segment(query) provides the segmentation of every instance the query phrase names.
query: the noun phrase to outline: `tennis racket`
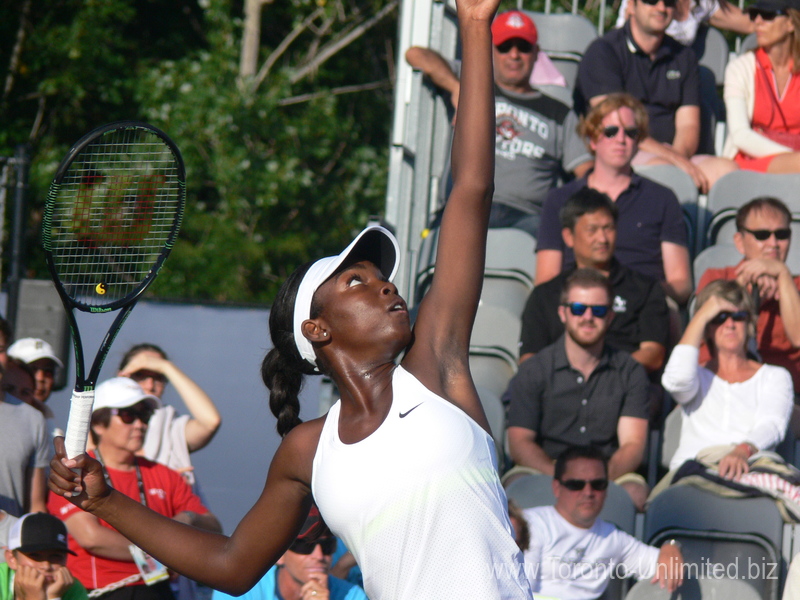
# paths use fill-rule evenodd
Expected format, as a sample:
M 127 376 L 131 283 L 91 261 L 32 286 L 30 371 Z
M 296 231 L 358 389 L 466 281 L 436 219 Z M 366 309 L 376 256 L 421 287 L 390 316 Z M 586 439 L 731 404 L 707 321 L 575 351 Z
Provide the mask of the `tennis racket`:
M 73 458 L 85 452 L 94 398 L 94 390 L 100 370 L 114 340 L 137 301 L 154 279 L 176 240 L 183 216 L 185 193 L 185 170 L 179 150 L 165 133 L 145 123 L 130 121 L 121 121 L 102 126 L 85 135 L 71 148 L 59 167 L 49 190 L 43 222 L 43 243 L 50 274 L 67 313 L 76 359 L 76 383 L 72 398 L 65 441 L 67 456 Z M 83 350 L 75 310 L 96 314 L 120 310 L 103 340 L 87 374 Z

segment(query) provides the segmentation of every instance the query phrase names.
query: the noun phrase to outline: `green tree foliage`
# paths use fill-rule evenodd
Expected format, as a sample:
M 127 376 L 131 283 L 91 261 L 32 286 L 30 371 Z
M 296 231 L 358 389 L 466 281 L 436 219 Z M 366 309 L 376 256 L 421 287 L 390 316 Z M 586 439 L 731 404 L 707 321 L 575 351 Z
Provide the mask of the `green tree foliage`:
M 14 85 L 1 99 L 4 118 L 0 124 L 0 153 L 10 155 L 18 142 L 32 144 L 30 248 L 28 265 L 33 276 L 47 276 L 38 246 L 39 219 L 47 186 L 60 160 L 72 142 L 94 126 L 120 118 L 141 118 L 165 130 L 181 148 L 187 167 L 187 211 L 180 239 L 152 291 L 161 298 L 269 303 L 282 279 L 299 263 L 338 249 L 373 215 L 381 212 L 386 183 L 388 137 L 391 120 L 391 71 L 397 11 L 389 3 L 376 0 L 283 1 L 263 4 L 256 75 L 241 76 L 241 62 L 245 6 L 233 0 L 59 0 L 37 5 L 24 20 L 25 3 L 0 8 L 0 28 L 4 41 L 0 61 Z M 25 39 L 19 44 L 20 22 L 24 21 Z M 22 49 L 14 65 L 14 47 Z

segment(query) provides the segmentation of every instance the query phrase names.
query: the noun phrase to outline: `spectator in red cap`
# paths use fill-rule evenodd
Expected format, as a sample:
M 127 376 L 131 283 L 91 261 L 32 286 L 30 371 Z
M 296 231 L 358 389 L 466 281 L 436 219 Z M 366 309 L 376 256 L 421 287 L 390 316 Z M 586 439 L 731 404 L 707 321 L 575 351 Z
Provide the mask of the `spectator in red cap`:
M 531 86 L 530 77 L 539 53 L 537 28 L 531 18 L 523 11 L 511 10 L 498 15 L 492 23 L 493 65 L 494 69 L 496 134 L 495 139 L 495 185 L 489 227 L 517 227 L 536 237 L 538 233 L 541 209 L 548 191 L 571 173 L 580 177 L 586 173 L 592 164 L 592 157 L 576 132 L 577 118 L 570 108 L 561 101 Z M 407 51 L 406 58 L 411 66 L 422 71 L 437 87 L 450 94 L 454 108 L 458 103 L 460 82 L 456 72 L 457 65 L 452 65 L 434 50 L 414 46 Z
M 316 505 L 312 505 L 309 515 L 295 541 L 277 562 L 251 590 L 238 598 L 247 600 L 367 600 L 367 596 L 360 587 L 329 574 L 337 541 L 333 534 L 322 519 Z M 216 590 L 211 600 L 234 600 L 235 597 Z

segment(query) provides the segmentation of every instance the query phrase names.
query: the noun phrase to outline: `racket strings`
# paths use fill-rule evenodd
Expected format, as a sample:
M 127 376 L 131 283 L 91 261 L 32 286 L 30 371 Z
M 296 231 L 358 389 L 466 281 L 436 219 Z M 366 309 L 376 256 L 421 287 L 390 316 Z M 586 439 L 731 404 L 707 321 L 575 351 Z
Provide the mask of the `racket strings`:
M 170 245 L 180 219 L 184 184 L 173 151 L 153 132 L 136 129 L 118 129 L 110 132 L 87 145 L 73 161 L 51 194 L 48 208 L 50 223 L 48 242 L 59 277 L 68 295 L 84 305 L 102 307 L 134 293 L 151 272 L 162 254 Z

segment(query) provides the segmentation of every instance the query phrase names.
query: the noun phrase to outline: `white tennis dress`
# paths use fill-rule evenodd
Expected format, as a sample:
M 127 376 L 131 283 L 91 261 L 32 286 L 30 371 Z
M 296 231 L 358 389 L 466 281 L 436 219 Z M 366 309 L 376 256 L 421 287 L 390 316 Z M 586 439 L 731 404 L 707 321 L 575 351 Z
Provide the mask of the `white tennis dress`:
M 494 444 L 490 436 L 463 411 L 424 387 L 413 375 L 398 366 L 393 375 L 393 402 L 388 416 L 375 432 L 360 442 L 345 445 L 337 435 L 341 402 L 337 402 L 328 413 L 313 462 L 312 491 L 322 517 L 353 553 L 363 572 L 365 591 L 371 600 L 526 599 L 533 597 L 524 574 L 522 555 L 515 544 L 507 512 L 507 499 L 497 476 Z

